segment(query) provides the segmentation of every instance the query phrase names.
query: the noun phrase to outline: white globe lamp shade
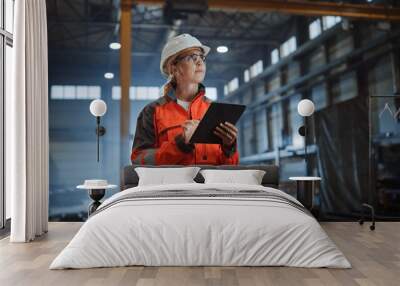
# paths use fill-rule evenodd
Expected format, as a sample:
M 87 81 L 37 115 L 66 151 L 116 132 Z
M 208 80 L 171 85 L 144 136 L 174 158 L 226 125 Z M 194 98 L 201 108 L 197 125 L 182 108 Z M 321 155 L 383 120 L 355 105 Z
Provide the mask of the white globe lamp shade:
M 106 112 L 107 110 L 107 106 L 105 102 L 103 100 L 99 99 L 96 99 L 92 101 L 90 105 L 90 111 L 93 116 L 99 117 L 103 116 Z
M 297 109 L 300 116 L 306 117 L 311 116 L 314 112 L 315 108 L 314 104 L 311 100 L 307 99 L 302 99 L 298 104 Z

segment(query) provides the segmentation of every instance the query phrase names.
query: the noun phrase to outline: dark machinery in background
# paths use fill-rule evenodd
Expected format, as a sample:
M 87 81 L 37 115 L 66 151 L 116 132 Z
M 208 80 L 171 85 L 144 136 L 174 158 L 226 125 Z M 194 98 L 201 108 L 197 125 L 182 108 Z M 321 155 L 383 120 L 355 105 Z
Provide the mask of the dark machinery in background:
M 207 12 L 208 8 L 208 0 L 196 0 L 192 1 L 180 0 L 167 0 L 164 5 L 163 14 L 164 22 L 167 24 L 172 25 L 175 20 L 187 20 L 189 14 L 195 14 L 201 17 Z
M 378 212 L 382 212 L 388 215 L 397 215 L 400 211 L 400 119 L 400 96 L 377 96 L 370 99 L 370 124 L 373 125 L 370 129 L 370 168 L 371 192 L 375 194 L 375 198 Z M 378 111 L 371 106 L 379 107 Z
M 374 166 L 376 173 L 375 187 L 377 192 L 379 205 L 385 213 L 389 213 L 392 211 L 400 211 L 400 142 L 392 142 L 386 145 L 384 141 L 382 142 L 377 142 L 374 145 L 375 151 Z
M 370 162 L 369 163 L 369 179 L 370 195 L 368 199 L 369 204 L 362 204 L 363 212 L 365 207 L 370 208 L 372 217 L 372 224 L 371 229 L 373 229 L 375 224 L 375 209 L 379 218 L 385 218 L 398 217 L 400 210 L 400 114 L 400 96 L 395 95 L 391 96 L 371 96 L 369 102 L 369 122 L 370 126 L 369 131 L 370 142 L 369 153 Z M 361 217 L 360 224 L 364 222 L 364 212 Z

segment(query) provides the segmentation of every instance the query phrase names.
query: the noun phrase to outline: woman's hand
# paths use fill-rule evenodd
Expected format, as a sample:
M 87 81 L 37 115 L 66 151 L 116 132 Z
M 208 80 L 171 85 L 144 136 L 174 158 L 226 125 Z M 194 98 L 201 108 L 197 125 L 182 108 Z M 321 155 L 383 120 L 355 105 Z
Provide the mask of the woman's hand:
M 188 144 L 192 136 L 198 125 L 200 121 L 198 120 L 186 120 L 182 125 L 184 131 L 183 135 L 185 140 L 185 143 Z
M 223 147 L 230 148 L 235 142 L 237 138 L 238 130 L 234 125 L 228 122 L 224 122 L 226 123 L 220 123 L 220 126 L 217 126 L 214 132 L 215 135 L 222 139 L 222 143 Z

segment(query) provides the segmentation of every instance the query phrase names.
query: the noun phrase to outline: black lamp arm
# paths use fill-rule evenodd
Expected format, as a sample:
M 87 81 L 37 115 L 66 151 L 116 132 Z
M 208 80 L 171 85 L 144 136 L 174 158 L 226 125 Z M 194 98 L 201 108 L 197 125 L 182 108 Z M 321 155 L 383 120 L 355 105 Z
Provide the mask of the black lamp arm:
M 97 140 L 97 162 L 99 162 L 99 136 L 100 120 L 100 116 L 97 116 L 96 118 L 97 126 L 96 130 Z

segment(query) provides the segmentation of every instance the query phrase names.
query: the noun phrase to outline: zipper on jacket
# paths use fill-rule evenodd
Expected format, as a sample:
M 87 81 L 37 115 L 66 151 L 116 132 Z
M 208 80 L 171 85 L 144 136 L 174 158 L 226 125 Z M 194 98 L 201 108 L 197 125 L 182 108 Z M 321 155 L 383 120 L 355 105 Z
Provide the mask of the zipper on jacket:
M 197 158 L 196 146 L 197 146 L 202 149 L 203 153 L 202 151 L 203 154 L 201 158 L 204 161 L 206 161 L 208 157 L 207 158 L 206 150 L 207 152 L 206 145 L 204 144 L 201 145 L 203 146 L 198 146 L 198 144 L 194 144 L 195 146 L 195 155 L 194 153 L 195 159 L 195 164 L 197 164 L 198 163 Z M 192 114 L 191 109 L 192 103 L 199 99 L 197 98 L 201 96 L 200 95 L 199 93 L 190 103 L 188 108 L 188 112 L 189 120 L 192 120 Z
M 200 93 L 199 92 L 191 102 L 190 103 L 187 112 L 190 121 L 191 119 L 192 121 L 192 116 L 191 107 L 194 101 L 199 100 L 198 98 L 200 97 Z M 194 152 L 194 159 L 196 165 L 197 163 L 197 157 L 196 146 L 199 144 L 193 144 L 195 145 Z M 207 156 L 205 153 L 202 158 L 203 160 L 207 160 Z M 206 151 L 205 146 L 206 145 L 202 146 L 203 150 Z M 178 104 L 182 109 L 183 107 Z

